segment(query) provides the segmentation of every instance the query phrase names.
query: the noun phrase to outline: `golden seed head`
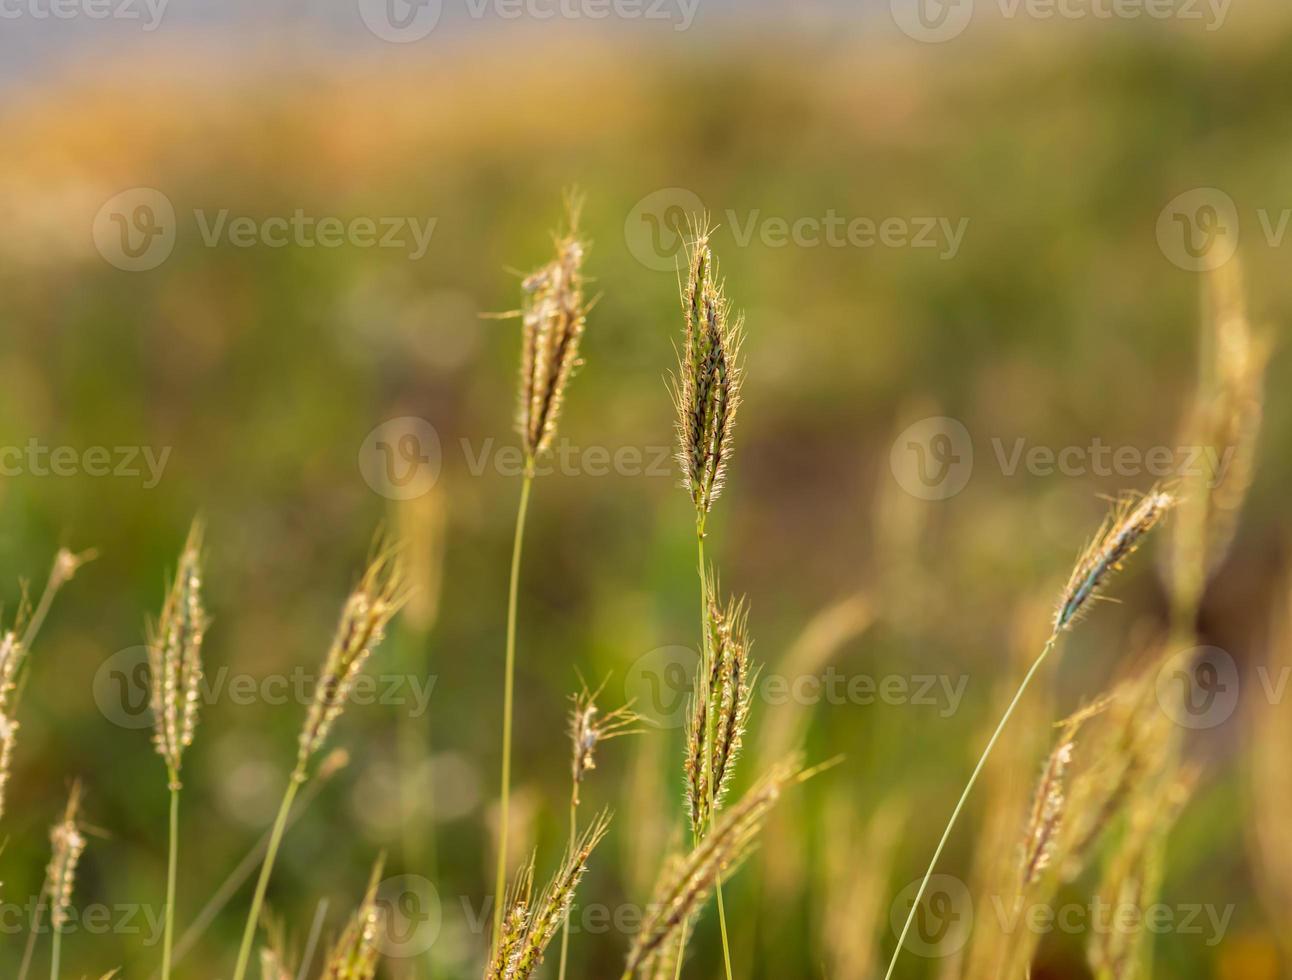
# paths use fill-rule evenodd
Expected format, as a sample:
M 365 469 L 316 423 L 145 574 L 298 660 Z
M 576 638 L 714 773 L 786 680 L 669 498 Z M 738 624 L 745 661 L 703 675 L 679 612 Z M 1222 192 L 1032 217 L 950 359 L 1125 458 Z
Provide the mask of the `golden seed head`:
M 298 740 L 297 778 L 303 778 L 310 759 L 323 746 L 334 723 L 343 711 L 355 681 L 371 653 L 384 639 L 386 627 L 404 600 L 399 562 L 388 548 L 370 563 L 360 583 L 347 599 L 322 669 L 306 719 Z
M 708 226 L 696 222 L 696 238 L 689 251 L 687 280 L 681 296 L 685 321 L 684 341 L 674 390 L 679 448 L 677 456 L 685 487 L 689 492 L 699 515 L 707 514 L 722 490 L 732 450 L 735 419 L 740 400 L 742 373 L 739 356 L 744 324 L 738 316 L 734 321 L 710 247 Z
M 1054 622 L 1055 632 L 1070 628 L 1092 599 L 1097 598 L 1108 579 L 1137 548 L 1149 531 L 1155 527 L 1176 503 L 1176 498 L 1167 492 L 1154 490 L 1136 501 L 1132 497 L 1121 501 L 1076 564 L 1063 594 Z
M 192 743 L 198 718 L 203 672 L 200 652 L 209 620 L 203 605 L 201 559 L 202 525 L 195 521 L 180 557 L 174 581 L 168 592 L 159 620 L 149 631 L 148 647 L 151 687 L 151 704 L 154 717 L 154 746 L 166 764 L 173 789 L 178 789 L 183 752 Z
M 531 901 L 533 860 L 511 888 L 503 928 L 486 974 L 488 980 L 527 980 L 542 962 L 545 951 L 568 914 L 578 885 L 587 870 L 586 863 L 591 853 L 607 833 L 610 817 L 604 810 L 566 853 L 560 867 L 536 901 Z
M 550 447 L 556 432 L 566 389 L 572 376 L 580 364 L 579 349 L 589 307 L 584 298 L 582 269 L 585 247 L 577 235 L 580 202 L 574 197 L 568 203 L 568 231 L 555 239 L 556 255 L 550 262 L 522 280 L 523 302 L 519 315 L 522 327 L 522 351 L 517 419 L 516 425 L 527 456 L 531 461 Z
M 63 819 L 52 828 L 50 836 L 52 848 L 52 858 L 47 870 L 47 881 L 50 897 L 51 921 L 54 928 L 59 930 L 68 922 L 78 863 L 86 845 L 85 838 L 78 824 L 80 793 L 79 784 L 74 784 Z
M 658 950 L 673 939 L 704 903 L 719 877 L 726 878 L 751 850 L 771 811 L 785 789 L 805 778 L 798 757 L 793 757 L 775 765 L 739 800 L 724 811 L 712 828 L 681 862 L 672 862 L 668 873 L 662 875 L 647 915 L 635 938 L 628 957 L 627 971 L 635 971 L 652 961 Z

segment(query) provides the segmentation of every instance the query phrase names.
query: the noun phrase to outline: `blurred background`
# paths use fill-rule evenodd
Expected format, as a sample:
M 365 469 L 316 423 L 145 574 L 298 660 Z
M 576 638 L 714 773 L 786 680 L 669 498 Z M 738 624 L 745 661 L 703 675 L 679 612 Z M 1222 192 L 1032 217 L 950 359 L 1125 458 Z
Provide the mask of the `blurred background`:
M 299 952 L 338 933 L 380 851 L 402 931 L 385 939 L 390 978 L 479 976 L 485 951 L 494 855 L 507 571 L 520 477 L 513 422 L 518 323 L 482 317 L 520 304 L 520 275 L 549 260 L 567 188 L 580 188 L 593 309 L 552 465 L 535 486 L 520 597 L 513 862 L 536 848 L 540 877 L 560 860 L 569 794 L 568 697 L 587 677 L 607 709 L 634 697 L 650 731 L 606 745 L 584 789 L 583 819 L 603 805 L 617 811 L 573 914 L 571 976 L 614 977 L 664 853 L 682 835 L 681 718 L 698 640 L 692 513 L 671 461 L 673 414 L 666 380 L 681 333 L 676 266 L 688 214 L 707 210 L 730 297 L 747 318 L 746 385 L 729 485 L 710 522 L 708 549 L 726 588 L 749 596 L 755 658 L 764 665 L 737 787 L 791 746 L 843 762 L 787 799 L 757 855 L 725 888 L 738 976 L 867 978 L 887 957 L 906 908 L 896 896 L 918 875 L 1076 556 L 1115 497 L 1172 475 L 1202 356 L 1206 272 L 1238 250 L 1254 327 L 1273 343 L 1257 468 L 1232 548 L 1204 594 L 1197 622 L 1222 708 L 1181 734 L 1202 776 L 1166 848 L 1161 894 L 1179 926 L 1154 937 L 1158 977 L 1292 977 L 1279 948 L 1292 916 L 1290 850 L 1259 833 L 1292 799 L 1252 754 L 1261 745 L 1279 760 L 1286 637 L 1272 623 L 1286 608 L 1288 441 L 1284 331 L 1292 309 L 1288 92 L 1292 77 L 1292 17 L 1281 3 L 805 2 L 726 0 L 235 3 L 15 0 L 0 22 L 0 567 L 6 624 L 27 588 L 36 599 L 58 547 L 99 552 L 59 594 L 31 658 L 2 828 L 0 975 L 16 977 L 48 855 L 48 830 L 79 777 L 90 835 L 75 902 L 104 916 L 78 922 L 64 940 L 64 976 L 153 976 L 165 882 L 166 781 L 150 740 L 140 646 L 194 515 L 205 520 L 209 630 L 202 720 L 185 766 L 178 922 L 189 925 L 273 821 L 317 665 L 379 527 L 405 534 L 414 598 L 369 666 L 376 683 L 333 732 L 351 762 L 323 782 L 286 839 L 268 901 Z M 1136 558 L 1033 693 L 1012 776 L 1030 791 L 1060 718 L 1128 672 L 1168 619 L 1160 541 Z M 975 797 L 939 868 L 971 886 L 983 860 L 1012 861 L 1021 835 L 983 835 L 990 788 Z M 244 884 L 175 969 L 178 977 L 228 976 L 250 895 Z M 1043 935 L 1033 977 L 1086 978 L 1087 928 Z M 953 941 L 906 953 L 899 977 L 957 977 L 967 950 Z M 713 909 L 699 923 L 684 976 L 722 975 Z M 1097 867 L 1062 893 L 1083 904 L 1100 880 Z M 42 937 L 31 975 L 48 971 Z

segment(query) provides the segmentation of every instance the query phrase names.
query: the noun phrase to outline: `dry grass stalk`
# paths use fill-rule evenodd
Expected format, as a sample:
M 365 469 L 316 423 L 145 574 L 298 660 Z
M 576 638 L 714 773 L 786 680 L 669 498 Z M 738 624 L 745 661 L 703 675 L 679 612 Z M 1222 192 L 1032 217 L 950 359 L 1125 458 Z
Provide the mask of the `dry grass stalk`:
M 542 962 L 545 951 L 568 914 L 577 888 L 587 869 L 586 863 L 591 853 L 606 834 L 609 824 L 609 815 L 602 811 L 567 852 L 560 867 L 537 899 L 533 900 L 532 889 L 533 872 L 532 859 L 510 891 L 502 926 L 485 974 L 486 980 L 527 980 Z
M 183 751 L 192 743 L 198 716 L 202 675 L 201 648 L 208 620 L 201 598 L 202 578 L 201 561 L 202 525 L 194 521 L 179 561 L 174 581 L 169 590 L 159 619 L 148 631 L 148 654 L 151 684 L 151 701 L 154 720 L 154 747 L 166 764 L 172 789 L 178 789 Z
M 303 781 L 310 760 L 324 744 L 333 725 L 343 711 L 355 681 L 371 653 L 384 639 L 385 629 L 403 601 L 400 566 L 388 548 L 380 553 L 368 566 L 359 584 L 347 599 L 322 669 L 306 719 L 298 740 L 299 746 L 295 778 Z
M 517 426 L 527 457 L 531 462 L 549 447 L 555 435 L 566 389 L 570 379 L 580 364 L 579 349 L 589 307 L 584 298 L 582 269 L 585 247 L 577 232 L 581 201 L 573 196 L 568 201 L 568 231 L 555 237 L 556 257 L 523 280 L 524 301 L 519 315 L 522 325 L 522 349 Z
M 700 910 L 721 876 L 727 876 L 751 850 L 771 811 L 785 789 L 801 779 L 801 765 L 795 757 L 773 766 L 744 796 L 725 811 L 681 863 L 674 862 L 670 873 L 662 877 L 643 923 L 631 947 L 623 976 L 627 978 L 650 962 L 659 949 L 678 937 L 682 929 Z
M 696 674 L 688 732 L 685 766 L 687 801 L 693 831 L 698 837 L 709 826 L 712 810 L 719 808 L 734 771 L 734 764 L 743 743 L 751 703 L 753 674 L 750 663 L 747 624 L 748 605 L 742 600 L 729 600 L 725 609 L 717 603 L 715 585 L 709 592 L 707 618 L 708 636 Z
M 320 980 L 375 980 L 381 960 L 379 942 L 383 921 L 383 912 L 377 901 L 377 893 L 384 861 L 379 859 L 374 866 L 367 889 L 361 903 L 338 940 L 328 954 Z
M 86 840 L 78 822 L 81 797 L 80 783 L 75 783 L 72 788 L 63 817 L 52 829 L 50 835 L 52 854 L 47 870 L 47 886 L 50 899 L 50 911 L 52 928 L 57 932 L 69 921 L 72 898 L 79 861 L 86 845 Z
M 1138 547 L 1146 535 L 1177 502 L 1168 492 L 1153 490 L 1136 501 L 1128 497 L 1122 500 L 1078 561 L 1064 590 L 1055 619 L 1055 632 L 1070 628 L 1093 599 L 1098 597 L 1107 580 Z
M 739 406 L 742 377 L 739 356 L 744 324 L 740 317 L 733 318 L 709 243 L 710 231 L 704 223 L 696 223 L 696 237 L 688 252 L 688 275 L 681 295 L 686 328 L 678 375 L 674 381 L 674 401 L 678 414 L 679 460 L 685 484 L 700 516 L 708 513 L 723 487 L 728 462 L 732 453 L 735 418 Z

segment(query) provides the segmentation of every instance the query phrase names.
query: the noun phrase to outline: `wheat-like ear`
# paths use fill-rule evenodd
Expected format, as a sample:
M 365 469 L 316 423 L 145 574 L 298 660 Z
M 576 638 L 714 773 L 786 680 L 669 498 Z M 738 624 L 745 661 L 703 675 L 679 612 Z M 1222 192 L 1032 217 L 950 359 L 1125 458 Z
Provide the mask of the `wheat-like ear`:
M 183 752 L 192 742 L 198 717 L 202 673 L 201 649 L 208 621 L 202 601 L 201 549 L 203 530 L 200 522 L 194 521 L 179 560 L 174 580 L 168 591 L 159 619 L 148 631 L 148 656 L 150 668 L 151 701 L 154 718 L 154 747 L 166 764 L 173 788 L 178 788 Z
M 510 885 L 503 902 L 504 914 L 501 927 L 495 940 L 494 947 L 484 975 L 486 980 L 508 980 L 512 966 L 519 956 L 527 935 L 533 911 L 533 878 L 535 857 L 533 853 Z
M 610 816 L 603 810 L 566 853 L 560 867 L 535 901 L 533 897 L 533 857 L 525 866 L 509 890 L 501 929 L 485 974 L 485 980 L 527 980 L 542 962 L 545 951 L 568 914 L 578 885 L 587 870 L 586 861 L 608 830 Z
M 380 857 L 374 865 L 364 897 L 342 934 L 329 953 L 321 980 L 374 980 L 380 963 L 379 934 L 382 927 L 382 911 L 377 901 L 377 892 L 385 859 Z
M 81 786 L 79 782 L 73 784 L 63 817 L 51 830 L 51 860 L 47 870 L 47 886 L 50 899 L 51 923 L 56 933 L 69 921 L 72 898 L 79 861 L 86 845 L 86 840 L 79 824 L 79 813 L 81 798 Z
M 299 745 L 296 778 L 303 781 L 310 760 L 325 742 L 333 724 L 343 711 L 355 681 L 371 653 L 383 640 L 386 627 L 405 599 L 399 563 L 391 548 L 384 548 L 368 566 L 360 582 L 347 599 L 322 669 L 306 719 L 298 740 Z
M 687 254 L 687 280 L 681 293 L 685 328 L 678 372 L 673 384 L 673 397 L 678 416 L 677 427 L 679 446 L 677 457 L 685 485 L 702 520 L 723 489 L 726 471 L 734 447 L 733 436 L 742 382 L 742 370 L 739 356 L 743 333 L 743 319 L 733 315 L 710 246 L 710 228 L 699 218 L 693 224 L 695 237 Z
M 753 670 L 749 659 L 748 606 L 744 599 L 730 599 L 725 607 L 718 603 L 716 577 L 710 576 L 711 586 L 708 590 L 707 627 L 709 635 L 696 675 L 688 733 L 685 767 L 688 807 L 694 832 L 699 835 L 711 819 L 711 810 L 720 806 L 733 774 L 735 761 L 742 746 L 752 699 Z
M 555 258 L 522 280 L 524 298 L 519 315 L 522 326 L 522 350 L 516 427 L 530 462 L 547 449 L 555 435 L 566 389 L 572 376 L 580 364 L 579 349 L 589 307 L 584 297 L 582 267 L 586 247 L 577 232 L 582 201 L 576 194 L 567 198 L 568 230 L 555 237 Z
M 631 947 L 623 976 L 627 978 L 653 961 L 660 949 L 678 937 L 682 929 L 700 910 L 720 877 L 726 878 L 752 849 L 768 815 L 786 788 L 804 777 L 798 757 L 794 757 L 772 767 L 744 796 L 725 811 L 683 861 L 671 862 L 670 871 L 661 878 L 645 919 Z
M 1056 612 L 1054 629 L 1056 633 L 1071 627 L 1126 558 L 1136 550 L 1146 534 L 1176 505 L 1176 498 L 1163 490 L 1153 490 L 1136 501 L 1129 497 L 1122 500 L 1075 565 Z

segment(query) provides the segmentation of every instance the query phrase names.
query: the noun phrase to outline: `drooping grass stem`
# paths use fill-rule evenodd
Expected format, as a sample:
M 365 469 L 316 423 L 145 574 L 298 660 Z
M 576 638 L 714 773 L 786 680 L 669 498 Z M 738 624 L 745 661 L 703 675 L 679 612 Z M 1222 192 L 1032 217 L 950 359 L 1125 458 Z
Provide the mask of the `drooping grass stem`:
M 1060 633 L 1056 628 L 1051 633 L 1041 651 L 1028 670 L 987 743 L 958 800 L 914 897 L 885 974 L 885 980 L 891 980 L 907 935 L 916 915 L 920 903 L 940 857 L 970 794 L 985 764 L 1016 708 L 1037 672 L 1057 645 Z
M 494 898 L 493 934 L 495 942 L 500 931 L 503 911 L 508 845 L 511 751 L 513 715 L 516 633 L 519 579 L 527 514 L 534 473 L 534 460 L 532 456 L 526 462 L 517 512 L 509 584 L 504 675 L 504 694 L 500 788 L 499 835 Z

